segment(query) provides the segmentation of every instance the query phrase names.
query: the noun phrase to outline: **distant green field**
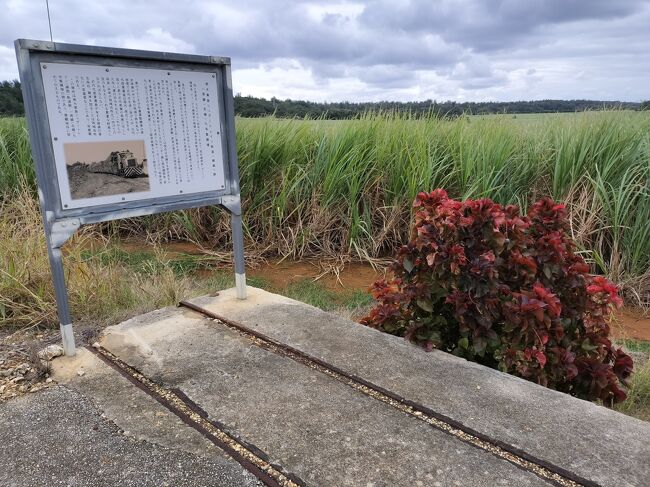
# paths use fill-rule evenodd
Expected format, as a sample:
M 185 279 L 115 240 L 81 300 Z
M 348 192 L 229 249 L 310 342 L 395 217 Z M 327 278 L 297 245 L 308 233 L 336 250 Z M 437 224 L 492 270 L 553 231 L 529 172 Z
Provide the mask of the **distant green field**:
M 510 113 L 478 115 L 469 115 L 471 119 L 503 120 L 508 119 L 526 123 L 537 122 L 546 123 L 550 120 L 563 120 L 561 121 L 571 120 L 578 121 L 587 117 L 602 117 L 604 112 L 590 111 L 584 112 L 561 112 L 539 113 L 532 113 L 514 114 Z M 642 118 L 647 117 L 642 113 L 630 110 L 621 110 L 616 112 L 622 114 L 626 114 L 633 118 L 638 115 Z
M 271 252 L 296 257 L 345 255 L 366 260 L 392 254 L 407 237 L 410 217 L 410 204 L 417 192 L 444 186 L 453 197 L 466 198 L 488 197 L 502 203 L 517 203 L 525 207 L 534 200 L 547 195 L 568 204 L 574 237 L 596 268 L 636 291 L 640 299 L 647 300 L 650 252 L 650 112 L 612 111 L 560 114 L 466 116 L 451 120 L 383 114 L 345 121 L 311 121 L 268 118 L 256 119 L 237 119 L 237 135 L 248 242 Z M 105 231 L 163 239 L 175 238 L 208 241 L 217 246 L 227 246 L 228 222 L 221 212 L 210 208 L 117 222 L 103 227 Z M 34 175 L 24 123 L 21 119 L 0 120 L 0 194 L 34 190 Z

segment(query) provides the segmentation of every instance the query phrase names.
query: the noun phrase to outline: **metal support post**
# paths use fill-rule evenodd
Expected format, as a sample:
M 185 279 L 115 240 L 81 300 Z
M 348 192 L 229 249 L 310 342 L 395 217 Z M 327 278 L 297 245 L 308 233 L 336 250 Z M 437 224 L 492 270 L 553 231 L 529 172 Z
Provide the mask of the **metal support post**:
M 74 334 L 73 333 L 72 321 L 70 315 L 68 299 L 66 288 L 64 270 L 61 249 L 53 247 L 48 238 L 48 251 L 51 270 L 53 279 L 62 339 L 62 343 L 65 355 L 71 357 L 76 354 Z
M 232 235 L 234 256 L 235 278 L 237 299 L 246 299 L 247 295 L 246 286 L 245 265 L 244 256 L 243 227 L 241 214 L 231 213 Z

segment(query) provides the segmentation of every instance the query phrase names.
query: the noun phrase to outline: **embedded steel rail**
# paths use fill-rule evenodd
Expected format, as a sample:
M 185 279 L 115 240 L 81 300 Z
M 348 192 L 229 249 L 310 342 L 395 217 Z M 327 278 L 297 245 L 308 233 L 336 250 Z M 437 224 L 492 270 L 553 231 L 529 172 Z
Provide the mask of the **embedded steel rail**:
M 425 406 L 417 403 L 350 373 L 309 354 L 271 338 L 241 323 L 234 321 L 187 301 L 180 301 L 179 306 L 186 307 L 219 322 L 247 338 L 261 348 L 293 360 L 320 372 L 400 411 L 475 447 L 490 453 L 501 459 L 505 460 L 526 471 L 532 472 L 544 480 L 563 487 L 601 487 L 597 483 L 579 476 L 563 468 L 546 461 L 539 459 L 516 447 L 496 439 L 491 438 Z
M 268 460 L 268 456 L 256 447 L 230 434 L 223 425 L 215 421 L 208 419 L 208 414 L 181 391 L 169 389 L 156 383 L 116 356 L 101 346 L 96 345 L 88 348 L 93 353 L 146 393 L 155 399 L 189 426 L 193 428 L 235 460 L 267 486 L 272 487 L 305 487 L 305 483 L 295 475 L 285 472 L 281 467 L 273 464 Z

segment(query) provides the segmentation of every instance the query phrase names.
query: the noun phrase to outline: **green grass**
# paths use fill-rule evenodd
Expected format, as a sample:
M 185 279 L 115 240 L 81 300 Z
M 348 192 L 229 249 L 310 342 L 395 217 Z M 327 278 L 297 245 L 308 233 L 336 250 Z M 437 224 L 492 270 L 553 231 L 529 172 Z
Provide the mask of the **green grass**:
M 116 246 L 107 246 L 98 251 L 92 250 L 85 250 L 81 252 L 82 261 L 89 264 L 98 263 L 105 266 L 113 266 L 118 265 L 127 266 L 137 273 L 147 275 L 154 275 L 166 268 L 170 268 L 177 276 L 183 276 L 210 267 L 214 260 L 207 256 L 196 255 L 181 253 L 177 253 L 172 257 L 149 251 L 139 250 L 126 250 Z
M 330 311 L 343 316 L 347 318 L 355 320 L 367 314 L 374 300 L 370 294 L 364 291 L 356 289 L 344 290 L 333 292 L 320 283 L 307 278 L 294 282 L 283 288 L 277 288 L 269 287 L 268 290 L 311 305 L 326 311 Z
M 645 341 L 630 339 L 625 339 L 620 342 L 620 345 L 622 345 L 629 350 L 633 352 L 641 352 L 650 355 L 650 341 Z
M 85 250 L 81 252 L 81 261 L 89 265 L 114 266 L 127 267 L 136 274 L 153 279 L 168 269 L 180 278 L 195 274 L 199 271 L 206 271 L 199 276 L 195 276 L 195 282 L 201 284 L 196 288 L 217 291 L 233 287 L 234 279 L 232 269 L 225 269 L 220 265 L 215 265 L 210 259 L 203 256 L 176 252 L 173 256 L 165 255 L 160 251 L 126 250 L 117 246 L 110 246 L 95 250 Z M 290 283 L 285 287 L 274 286 L 262 277 L 247 276 L 247 285 L 280 294 L 328 311 L 343 309 L 352 312 L 365 309 L 374 302 L 369 293 L 356 289 L 333 292 L 320 283 L 309 278 L 301 279 Z
M 0 118 L 0 196 L 13 193 L 17 190 L 21 190 L 27 187 L 31 190 L 35 190 L 35 169 L 32 161 L 28 135 L 25 122 L 20 118 Z
M 204 256 L 177 252 L 166 256 L 162 251 L 126 250 L 118 246 L 108 246 L 95 250 L 83 250 L 80 254 L 82 262 L 90 266 L 124 267 L 146 279 L 155 279 L 162 273 L 170 271 L 179 278 L 185 278 L 195 274 L 199 271 L 206 271 L 200 276 L 194 276 L 194 286 L 195 290 L 217 291 L 234 287 L 234 277 L 231 269 L 225 269 Z M 328 289 L 320 283 L 309 278 L 301 279 L 282 287 L 273 286 L 264 278 L 256 276 L 247 276 L 247 285 L 280 294 L 328 311 L 343 309 L 352 312 L 369 307 L 373 300 L 368 293 L 357 289 L 334 292 Z
M 336 306 L 336 295 L 319 284 L 308 279 L 304 279 L 290 284 L 283 290 L 279 290 L 284 295 L 290 298 L 298 300 L 327 311 L 333 310 Z
M 647 357 L 646 361 L 635 361 L 633 374 L 630 380 L 627 395 L 627 399 L 622 403 L 615 406 L 615 409 L 623 413 L 646 421 L 650 421 L 650 341 L 646 341 L 631 339 L 617 341 L 617 346 L 623 346 L 631 352 L 643 354 Z
M 153 280 L 165 271 L 170 271 L 180 278 L 187 277 L 201 271 L 206 271 L 200 276 L 195 276 L 195 282 L 200 282 L 199 289 L 206 289 L 217 291 L 234 287 L 234 277 L 231 269 L 225 269 L 221 266 L 215 266 L 211 260 L 203 256 L 176 252 L 173 256 L 165 255 L 160 251 L 126 250 L 117 246 L 109 246 L 94 250 L 83 250 L 80 254 L 82 262 L 91 266 L 126 267 L 134 273 Z M 329 290 L 319 282 L 306 278 L 292 282 L 285 287 L 274 286 L 262 277 L 248 275 L 247 280 L 248 285 L 280 294 L 328 311 L 341 308 L 352 311 L 367 307 L 374 301 L 368 293 L 357 289 L 334 292 Z
M 361 290 L 356 289 L 352 291 L 345 296 L 345 307 L 352 311 L 369 307 L 374 303 L 374 299 L 368 292 Z
M 628 415 L 630 415 L 646 421 L 650 421 L 650 360 L 634 372 L 631 379 L 626 401 L 616 406 L 616 410 Z
M 490 197 L 501 203 L 518 203 L 525 208 L 534 200 L 549 195 L 567 204 L 573 237 L 593 267 L 624 286 L 627 298 L 647 303 L 650 285 L 650 112 L 609 111 L 577 114 L 467 117 L 450 120 L 412 117 L 387 113 L 346 121 L 266 119 L 237 119 L 237 136 L 247 243 L 267 255 L 280 255 L 294 258 L 350 256 L 354 259 L 373 259 L 391 255 L 408 237 L 412 200 L 418 192 L 443 187 L 454 197 Z M 203 208 L 107 223 L 93 227 L 107 237 L 131 237 L 152 242 L 171 240 L 198 240 L 215 249 L 229 250 L 229 218 L 219 208 Z M 0 119 L 0 199 L 7 201 L 25 191 L 34 198 L 34 173 L 24 121 L 20 119 Z M 180 260 L 172 259 L 169 264 L 177 275 L 211 265 L 210 259 L 192 257 Z M 98 256 L 106 266 L 111 262 L 128 267 L 142 257 L 135 254 Z M 138 272 L 157 272 L 145 258 Z M 6 227 L 8 233 L 0 238 L 11 239 L 11 230 Z

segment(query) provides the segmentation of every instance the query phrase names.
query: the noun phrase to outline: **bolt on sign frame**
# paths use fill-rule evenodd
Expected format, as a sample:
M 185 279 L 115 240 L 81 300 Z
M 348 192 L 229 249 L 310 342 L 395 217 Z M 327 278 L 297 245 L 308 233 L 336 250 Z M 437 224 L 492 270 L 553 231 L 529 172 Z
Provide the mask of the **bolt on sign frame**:
M 39 196 L 65 354 L 75 355 L 75 344 L 67 294 L 61 248 L 81 225 L 211 205 L 220 206 L 231 214 L 237 298 L 246 299 L 246 287 L 239 176 L 236 147 L 230 58 L 123 49 L 19 39 L 15 45 L 33 157 L 35 162 Z M 78 180 L 71 180 L 71 171 L 82 170 L 86 182 L 95 180 L 95 189 L 81 195 L 74 193 Z M 140 146 L 139 181 L 124 177 L 123 165 L 134 166 L 139 163 L 130 150 Z M 98 172 L 111 172 L 107 161 L 117 161 L 117 154 L 132 154 L 121 159 L 120 173 L 98 176 Z M 123 189 L 137 183 L 139 189 Z M 145 162 L 147 174 L 142 173 Z

